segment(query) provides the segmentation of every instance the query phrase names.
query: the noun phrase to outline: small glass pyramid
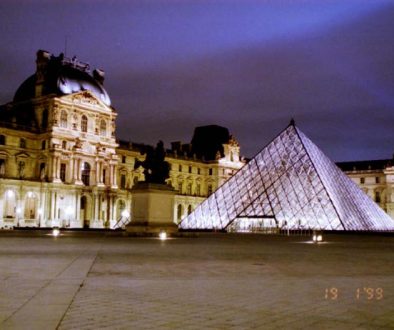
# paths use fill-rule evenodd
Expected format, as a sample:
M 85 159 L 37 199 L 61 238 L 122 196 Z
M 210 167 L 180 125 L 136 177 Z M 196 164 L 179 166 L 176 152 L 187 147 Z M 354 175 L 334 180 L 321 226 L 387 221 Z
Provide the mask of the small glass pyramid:
M 390 231 L 394 230 L 394 221 L 330 160 L 323 153 L 317 146 L 298 129 L 292 120 L 289 126 L 232 177 L 220 187 L 179 224 L 181 229 L 197 229 L 228 230 L 246 223 L 250 226 L 256 225 L 266 227 L 295 230 L 303 229 L 326 230 L 347 230 Z

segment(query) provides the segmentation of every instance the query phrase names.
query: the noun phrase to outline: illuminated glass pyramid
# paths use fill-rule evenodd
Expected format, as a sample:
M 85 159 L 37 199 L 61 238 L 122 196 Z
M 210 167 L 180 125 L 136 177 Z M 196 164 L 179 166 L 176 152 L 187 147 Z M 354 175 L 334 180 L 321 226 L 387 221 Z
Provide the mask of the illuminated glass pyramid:
M 244 221 L 250 225 L 257 224 L 263 226 L 285 229 L 351 230 L 358 230 L 379 231 L 394 230 L 394 221 L 349 178 L 332 162 L 327 158 L 319 148 L 296 127 L 292 121 L 289 126 L 232 177 L 220 187 L 179 224 L 181 229 L 223 229 L 230 230 L 240 225 Z

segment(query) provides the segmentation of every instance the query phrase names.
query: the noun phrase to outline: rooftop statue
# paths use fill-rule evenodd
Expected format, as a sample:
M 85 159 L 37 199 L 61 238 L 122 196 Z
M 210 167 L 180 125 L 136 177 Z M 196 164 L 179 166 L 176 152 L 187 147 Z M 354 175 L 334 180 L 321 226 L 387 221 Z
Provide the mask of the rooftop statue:
M 145 160 L 143 161 L 136 160 L 134 170 L 141 166 L 144 168 L 145 182 L 150 183 L 162 184 L 166 184 L 165 181 L 169 176 L 169 171 L 170 167 L 168 162 L 165 161 L 165 151 L 163 142 L 159 141 L 156 146 L 156 149 L 151 146 L 145 146 L 144 150 L 141 151 L 141 154 L 146 154 Z

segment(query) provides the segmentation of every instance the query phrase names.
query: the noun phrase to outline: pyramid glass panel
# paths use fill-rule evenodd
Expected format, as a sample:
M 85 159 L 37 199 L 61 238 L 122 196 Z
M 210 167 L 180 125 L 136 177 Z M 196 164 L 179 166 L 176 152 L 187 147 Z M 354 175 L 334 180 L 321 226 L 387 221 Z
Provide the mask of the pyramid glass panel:
M 385 231 L 394 230 L 394 221 L 333 163 L 324 155 L 322 151 L 293 124 L 289 126 L 231 178 L 220 187 L 192 213 L 181 222 L 180 229 L 213 229 L 244 230 L 251 228 L 271 232 L 273 224 L 277 229 L 360 230 Z

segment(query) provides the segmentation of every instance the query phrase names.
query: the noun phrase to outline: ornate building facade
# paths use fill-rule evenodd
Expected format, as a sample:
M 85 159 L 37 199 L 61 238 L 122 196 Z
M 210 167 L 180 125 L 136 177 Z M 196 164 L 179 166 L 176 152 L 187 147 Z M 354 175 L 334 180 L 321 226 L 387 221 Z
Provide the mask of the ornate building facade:
M 91 72 L 88 64 L 59 55 L 55 56 L 43 50 L 37 51 L 36 72 L 23 83 L 16 92 L 13 101 L 0 107 L 0 228 L 29 227 L 114 228 L 132 219 L 131 208 L 132 195 L 131 190 L 136 182 L 144 180 L 143 168 L 135 168 L 136 161 L 146 158 L 141 153 L 145 145 L 116 140 L 116 124 L 117 112 L 111 105 L 111 100 L 103 86 L 105 74 L 101 69 Z M 239 145 L 226 128 L 212 125 L 197 128 L 190 143 L 173 142 L 167 153 L 166 160 L 171 167 L 168 183 L 176 189 L 174 212 L 174 222 L 178 223 L 208 196 L 244 165 L 245 161 L 241 158 Z M 394 168 L 391 163 L 372 170 L 348 170 L 342 167 L 362 187 L 394 218 Z
M 36 72 L 23 83 L 16 92 L 13 101 L 0 107 L 0 227 L 9 228 L 17 226 L 38 227 L 66 227 L 113 228 L 120 222 L 130 220 L 131 198 L 131 189 L 136 182 L 144 179 L 142 168 L 134 168 L 135 161 L 145 159 L 141 152 L 143 145 L 116 140 L 115 134 L 117 114 L 103 85 L 105 72 L 96 69 L 91 74 L 88 64 L 59 55 L 55 56 L 43 50 L 37 51 Z M 228 133 L 227 129 L 215 125 L 196 129 L 196 140 L 189 144 L 173 143 L 165 158 L 171 165 L 169 182 L 178 192 L 175 202 L 174 221 L 179 222 L 182 217 L 193 210 L 198 204 L 244 164 L 240 157 L 240 146 Z M 211 140 L 207 147 L 211 153 L 201 152 L 199 144 L 206 143 L 205 139 Z
M 394 154 L 392 159 L 377 160 L 346 162 L 337 163 L 337 166 L 340 168 L 373 200 L 394 219 Z

